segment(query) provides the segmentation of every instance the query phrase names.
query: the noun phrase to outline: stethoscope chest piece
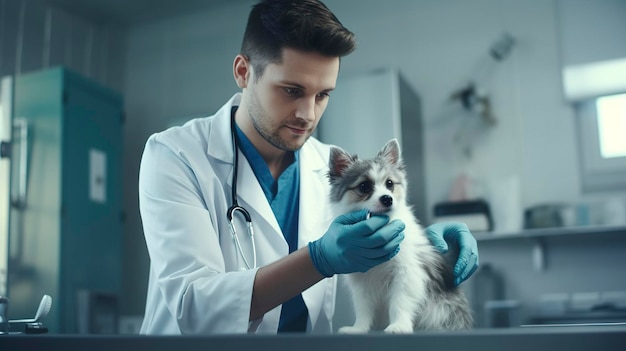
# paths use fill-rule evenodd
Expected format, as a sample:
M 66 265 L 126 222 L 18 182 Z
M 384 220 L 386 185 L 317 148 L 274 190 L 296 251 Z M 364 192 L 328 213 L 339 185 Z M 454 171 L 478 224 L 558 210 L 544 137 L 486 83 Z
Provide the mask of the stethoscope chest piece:
M 245 208 L 235 205 L 230 207 L 227 211 L 227 217 L 229 221 L 229 226 L 232 238 L 239 253 L 243 259 L 244 263 L 248 269 L 256 268 L 257 264 L 256 250 L 254 237 L 254 233 L 250 214 L 248 212 Z M 245 219 L 247 226 L 247 230 L 252 246 L 252 252 L 253 256 L 252 260 L 252 264 L 248 261 L 241 245 L 237 232 L 234 221 L 234 216 L 236 212 L 239 212 Z

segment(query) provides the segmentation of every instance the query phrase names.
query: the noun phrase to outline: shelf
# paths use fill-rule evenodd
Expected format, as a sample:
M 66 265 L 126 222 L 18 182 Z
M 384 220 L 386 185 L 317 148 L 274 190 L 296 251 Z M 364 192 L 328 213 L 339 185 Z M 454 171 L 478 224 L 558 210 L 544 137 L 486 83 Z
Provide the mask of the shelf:
M 622 235 L 626 239 L 626 226 L 579 226 L 577 227 L 560 227 L 529 229 L 519 232 L 509 233 L 483 232 L 479 233 L 474 233 L 476 240 L 480 242 L 484 242 L 507 241 L 517 239 L 538 239 L 565 236 L 581 236 L 614 235 Z
M 532 264 L 535 271 L 540 272 L 545 270 L 546 264 L 546 241 L 549 239 L 557 239 L 564 238 L 571 239 L 572 237 L 588 239 L 591 238 L 602 238 L 602 240 L 611 240 L 617 238 L 622 239 L 626 239 L 626 226 L 608 226 L 603 226 L 556 227 L 550 228 L 546 228 L 530 229 L 514 233 L 496 233 L 490 232 L 474 233 L 475 238 L 479 242 L 479 246 L 491 243 L 504 243 L 513 242 L 516 240 L 523 240 L 532 243 Z

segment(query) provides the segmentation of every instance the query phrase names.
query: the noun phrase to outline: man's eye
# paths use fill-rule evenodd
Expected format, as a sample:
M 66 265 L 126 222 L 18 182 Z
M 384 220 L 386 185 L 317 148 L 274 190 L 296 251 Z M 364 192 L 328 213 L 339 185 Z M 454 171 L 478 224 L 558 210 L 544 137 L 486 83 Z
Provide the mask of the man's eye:
M 369 181 L 364 181 L 358 185 L 358 188 L 360 192 L 366 194 L 371 192 L 372 190 L 372 183 Z
M 298 88 L 294 88 L 287 87 L 283 88 L 286 94 L 293 97 L 298 97 L 302 95 L 302 93 L 301 89 Z
M 320 93 L 316 95 L 317 100 L 321 100 L 328 99 L 330 97 L 329 93 L 325 92 L 324 93 Z

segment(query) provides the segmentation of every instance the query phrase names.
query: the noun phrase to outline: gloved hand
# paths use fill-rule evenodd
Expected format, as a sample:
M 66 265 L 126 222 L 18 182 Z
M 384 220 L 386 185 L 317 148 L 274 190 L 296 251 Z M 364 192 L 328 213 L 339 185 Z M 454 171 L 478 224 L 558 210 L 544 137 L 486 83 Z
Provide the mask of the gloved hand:
M 315 266 L 320 273 L 327 277 L 337 274 L 360 272 L 365 272 L 371 268 L 390 259 L 398 253 L 400 243 L 404 238 L 405 225 L 402 221 L 396 220 L 389 222 L 389 217 L 376 215 L 366 220 L 368 210 L 361 210 L 337 217 L 332 223 L 326 233 L 318 240 L 309 243 L 309 252 Z
M 455 284 L 458 285 L 470 277 L 478 267 L 479 262 L 477 242 L 471 233 L 466 224 L 458 222 L 444 222 L 431 225 L 426 228 L 426 234 L 433 245 L 442 253 L 448 252 L 448 243 L 456 243 L 459 248 L 459 255 L 454 268 Z

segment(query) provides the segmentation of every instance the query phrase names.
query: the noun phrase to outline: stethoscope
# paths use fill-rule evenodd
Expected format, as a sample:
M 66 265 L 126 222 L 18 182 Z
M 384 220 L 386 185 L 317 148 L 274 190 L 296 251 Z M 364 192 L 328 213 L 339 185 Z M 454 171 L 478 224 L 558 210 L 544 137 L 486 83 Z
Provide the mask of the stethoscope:
M 244 263 L 248 269 L 256 268 L 257 264 L 256 249 L 255 245 L 254 234 L 251 217 L 248 211 L 243 207 L 238 205 L 237 196 L 238 164 L 238 146 L 239 142 L 235 128 L 235 119 L 234 114 L 231 118 L 231 134 L 233 143 L 234 161 L 234 166 L 232 180 L 232 190 L 231 194 L 232 206 L 228 209 L 226 214 L 229 222 L 230 231 L 237 249 L 243 259 Z M 247 259 L 240 244 L 233 219 L 234 215 L 237 211 L 241 213 L 247 222 L 248 232 L 252 245 L 253 261 L 251 266 Z

